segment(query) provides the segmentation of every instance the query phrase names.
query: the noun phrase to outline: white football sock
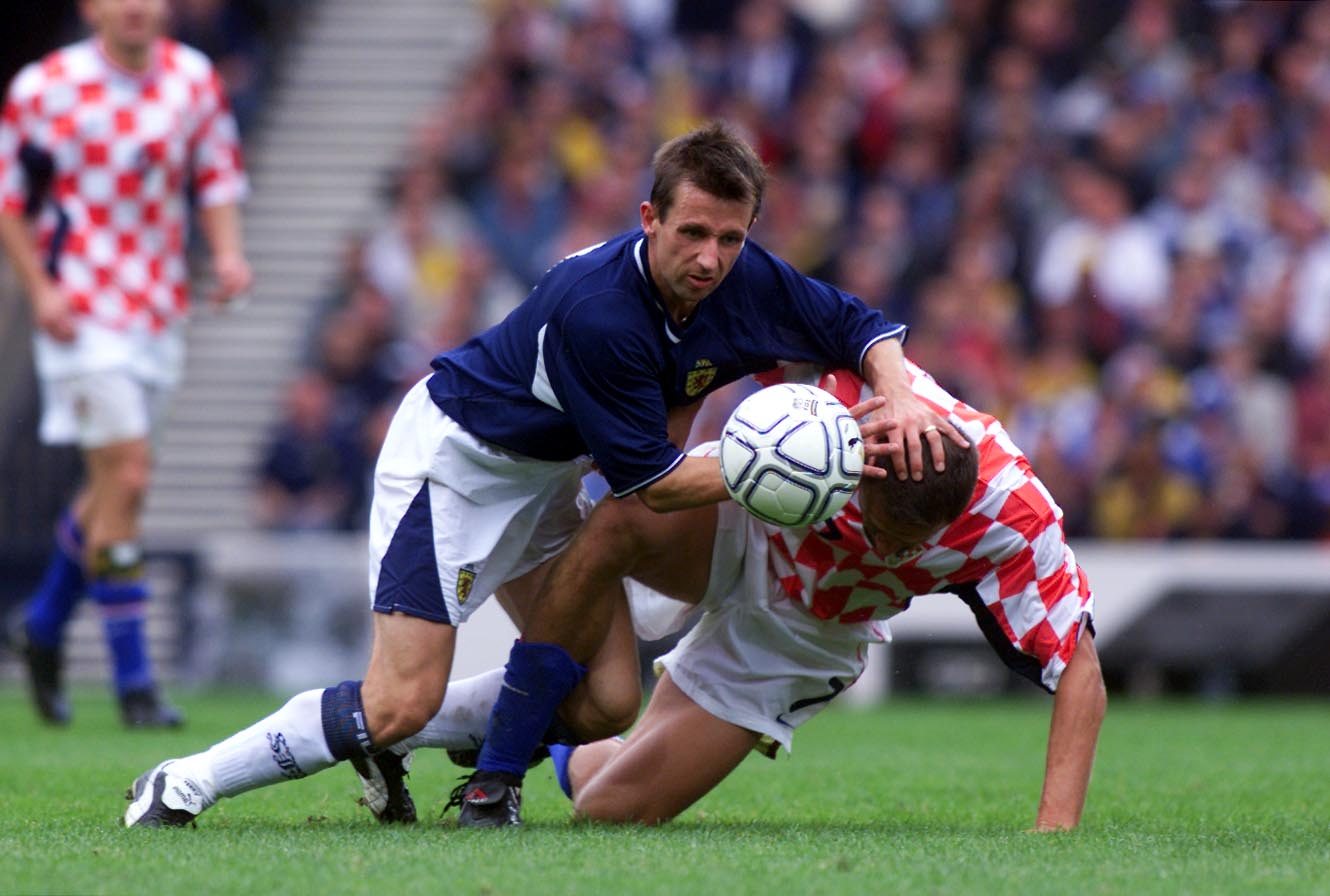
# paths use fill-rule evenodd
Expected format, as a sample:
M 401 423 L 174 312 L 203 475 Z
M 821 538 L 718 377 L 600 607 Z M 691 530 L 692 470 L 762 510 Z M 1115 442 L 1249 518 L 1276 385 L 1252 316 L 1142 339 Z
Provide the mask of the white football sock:
M 301 778 L 337 764 L 329 750 L 323 733 L 322 712 L 323 688 L 299 693 L 270 716 L 216 744 L 206 751 L 175 761 L 170 772 L 191 778 L 203 788 L 208 806 L 222 797 L 231 797 L 255 788 L 288 779 Z
M 500 667 L 472 677 L 449 682 L 441 709 L 420 732 L 399 742 L 408 748 L 429 747 L 447 749 L 467 749 L 478 748 L 484 740 L 491 711 L 501 690 L 505 669 Z

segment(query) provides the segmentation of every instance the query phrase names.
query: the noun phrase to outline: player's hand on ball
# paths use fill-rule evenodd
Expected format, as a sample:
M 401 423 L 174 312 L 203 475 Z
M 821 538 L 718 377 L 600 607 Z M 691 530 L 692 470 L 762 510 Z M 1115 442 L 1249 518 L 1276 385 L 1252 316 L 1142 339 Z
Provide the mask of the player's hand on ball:
M 892 421 L 877 412 L 884 408 L 888 402 L 881 396 L 873 396 L 848 408 L 848 413 L 858 421 L 864 449 L 864 465 L 861 476 L 876 478 L 885 478 L 888 474 L 885 462 L 873 462 L 877 459 L 885 460 L 890 454 L 887 436 L 892 426 Z M 829 374 L 825 377 L 823 385 L 826 390 L 834 394 L 837 388 L 837 379 L 834 374 Z

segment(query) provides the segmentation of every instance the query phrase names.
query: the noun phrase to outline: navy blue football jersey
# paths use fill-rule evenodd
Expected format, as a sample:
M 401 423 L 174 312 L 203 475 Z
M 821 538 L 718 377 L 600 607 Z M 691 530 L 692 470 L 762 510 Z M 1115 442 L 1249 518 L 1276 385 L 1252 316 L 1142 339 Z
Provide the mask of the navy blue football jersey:
M 544 275 L 527 299 L 500 324 L 433 360 L 428 388 L 438 407 L 472 434 L 495 445 L 537 459 L 566 461 L 589 453 L 617 496 L 629 494 L 668 474 L 684 456 L 667 438 L 667 409 L 699 401 L 705 394 L 746 375 L 770 369 L 782 361 L 807 361 L 859 371 L 867 348 L 885 338 L 904 338 L 906 327 L 888 322 L 855 297 L 804 275 L 750 241 L 741 251 L 732 270 L 682 326 L 671 320 L 650 275 L 645 235 L 639 229 L 565 258 Z

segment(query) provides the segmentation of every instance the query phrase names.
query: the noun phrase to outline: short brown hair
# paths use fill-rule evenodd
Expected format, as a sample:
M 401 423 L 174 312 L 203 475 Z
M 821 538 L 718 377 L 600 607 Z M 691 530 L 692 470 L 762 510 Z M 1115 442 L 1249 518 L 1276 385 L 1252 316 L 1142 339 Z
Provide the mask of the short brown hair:
M 923 466 L 923 479 L 917 482 L 911 478 L 901 480 L 893 473 L 884 478 L 866 477 L 861 481 L 861 488 L 881 489 L 884 506 L 888 507 L 894 524 L 912 531 L 935 531 L 951 523 L 962 513 L 972 500 L 977 483 L 978 467 L 977 450 L 973 444 L 963 448 L 945 436 L 942 440 L 946 469 L 941 473 L 935 472 L 930 444 L 926 438 L 921 438 Z
M 667 142 L 658 149 L 653 158 L 654 176 L 650 199 L 658 218 L 665 219 L 672 206 L 678 186 L 685 181 L 703 191 L 723 200 L 746 201 L 752 203 L 752 218 L 756 218 L 766 186 L 767 176 L 763 163 L 751 146 L 723 122 L 713 122 Z

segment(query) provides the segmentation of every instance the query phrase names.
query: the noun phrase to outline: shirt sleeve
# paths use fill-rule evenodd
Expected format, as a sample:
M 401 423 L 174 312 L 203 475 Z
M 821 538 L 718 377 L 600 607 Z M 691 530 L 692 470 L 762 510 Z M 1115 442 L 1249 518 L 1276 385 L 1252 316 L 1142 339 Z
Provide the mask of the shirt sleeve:
M 542 352 L 550 384 L 563 410 L 570 417 L 616 497 L 628 495 L 665 476 L 683 460 L 683 453 L 668 440 L 666 411 L 659 379 L 661 363 L 642 327 L 624 326 L 623 316 L 604 313 L 603 301 L 630 300 L 618 293 L 603 293 L 578 301 L 565 315 L 552 320 L 545 334 Z
M 802 332 L 796 341 L 804 342 L 811 357 L 798 359 L 817 361 L 829 369 L 839 367 L 862 373 L 864 356 L 874 343 L 891 338 L 905 340 L 909 329 L 904 324 L 887 321 L 882 313 L 869 307 L 859 298 L 822 281 L 802 275 L 786 262 L 767 253 L 771 265 L 772 287 L 787 296 L 789 300 L 777 306 L 785 309 L 784 322 L 787 332 Z
M 977 590 L 983 608 L 971 606 L 985 634 L 1009 666 L 1034 680 L 1050 692 L 1054 692 L 1083 632 L 1093 623 L 1093 597 L 1085 572 L 1078 566 L 1071 548 L 1067 545 L 1060 522 L 1053 520 L 1034 538 L 1026 542 L 980 580 Z
M 207 207 L 241 202 L 247 194 L 247 182 L 244 174 L 238 129 L 226 99 L 222 84 L 215 70 L 210 65 L 199 95 L 200 114 L 197 127 L 191 139 L 191 152 L 194 174 L 194 187 L 201 205 Z

